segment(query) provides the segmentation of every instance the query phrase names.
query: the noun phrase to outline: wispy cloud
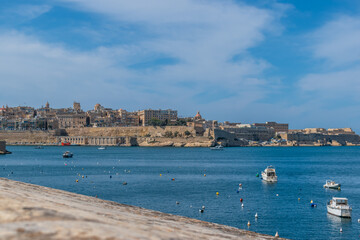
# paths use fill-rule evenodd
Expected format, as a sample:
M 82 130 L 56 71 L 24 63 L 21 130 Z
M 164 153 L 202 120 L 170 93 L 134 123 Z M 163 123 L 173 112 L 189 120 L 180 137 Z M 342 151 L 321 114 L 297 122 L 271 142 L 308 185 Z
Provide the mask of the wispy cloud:
M 50 11 L 53 8 L 49 5 L 38 5 L 24 4 L 22 5 L 17 5 L 14 7 L 7 8 L 3 8 L 0 12 L 0 17 L 4 19 L 5 20 L 6 18 L 6 22 L 13 24 L 17 24 L 26 22 L 36 18 Z

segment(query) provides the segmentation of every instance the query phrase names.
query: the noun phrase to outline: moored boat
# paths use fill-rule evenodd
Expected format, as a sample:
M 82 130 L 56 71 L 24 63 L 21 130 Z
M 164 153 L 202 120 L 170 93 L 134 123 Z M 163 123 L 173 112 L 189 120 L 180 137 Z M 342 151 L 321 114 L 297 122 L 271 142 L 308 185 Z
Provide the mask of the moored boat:
M 327 205 L 327 212 L 330 214 L 341 217 L 347 218 L 351 218 L 351 214 L 352 210 L 350 206 L 348 204 L 348 200 L 347 198 L 343 198 L 333 197 L 332 200 L 329 201 Z
M 210 147 L 211 150 L 222 150 L 225 148 L 221 145 L 218 145 L 214 147 Z
M 70 146 L 72 144 L 69 142 L 61 142 L 61 145 L 64 146 Z
M 103 147 L 99 147 L 98 150 L 105 150 L 107 148 L 105 147 L 101 146 Z
M 324 188 L 335 189 L 340 190 L 341 188 L 341 184 L 337 183 L 333 182 L 335 181 L 330 180 L 326 180 L 326 184 L 323 186 Z
M 73 154 L 71 152 L 67 151 L 64 153 L 63 154 L 63 158 L 72 158 L 73 156 Z
M 273 166 L 268 166 L 261 174 L 263 180 L 269 182 L 277 182 L 277 177 L 275 169 Z

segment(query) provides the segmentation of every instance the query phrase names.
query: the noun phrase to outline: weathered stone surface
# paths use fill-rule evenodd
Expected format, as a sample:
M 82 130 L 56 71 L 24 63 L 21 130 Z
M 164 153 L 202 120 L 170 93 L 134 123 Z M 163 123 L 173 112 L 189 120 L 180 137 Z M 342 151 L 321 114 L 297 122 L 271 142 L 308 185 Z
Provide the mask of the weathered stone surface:
M 274 237 L 231 227 L 163 213 L 132 206 L 126 205 L 68 192 L 0 178 L 0 239 L 70 239 L 92 239 L 96 240 L 107 239 L 223 239 L 274 239 Z

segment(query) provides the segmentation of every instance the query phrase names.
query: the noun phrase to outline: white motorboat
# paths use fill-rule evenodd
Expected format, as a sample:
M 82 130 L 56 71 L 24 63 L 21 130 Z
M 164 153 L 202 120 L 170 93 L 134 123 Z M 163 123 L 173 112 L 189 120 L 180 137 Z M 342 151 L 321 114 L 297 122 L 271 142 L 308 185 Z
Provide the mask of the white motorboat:
M 224 147 L 222 145 L 218 145 L 214 147 L 210 147 L 211 150 L 223 150 Z
M 325 185 L 323 186 L 324 188 L 335 189 L 340 190 L 341 188 L 341 184 L 337 183 L 335 183 L 335 182 L 331 180 L 327 180 Z
M 105 150 L 107 148 L 105 147 L 99 147 L 98 150 Z
M 332 200 L 329 201 L 327 205 L 327 209 L 328 213 L 337 216 L 347 218 L 351 218 L 351 214 L 352 210 L 350 206 L 348 204 L 348 199 L 346 198 L 341 198 L 333 197 Z
M 261 174 L 263 180 L 269 182 L 277 182 L 277 177 L 275 169 L 273 166 L 268 166 Z
M 63 158 L 72 158 L 73 156 L 73 154 L 71 152 L 67 151 L 63 154 Z

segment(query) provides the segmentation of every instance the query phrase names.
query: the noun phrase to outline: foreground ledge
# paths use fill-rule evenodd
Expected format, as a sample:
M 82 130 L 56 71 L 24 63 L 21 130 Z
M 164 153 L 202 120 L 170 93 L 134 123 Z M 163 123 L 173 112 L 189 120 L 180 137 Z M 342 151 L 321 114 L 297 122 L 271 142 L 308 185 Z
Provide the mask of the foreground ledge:
M 82 195 L 26 183 L 0 178 L 0 239 L 91 239 L 95 240 L 102 239 L 205 239 L 274 239 L 274 237 L 227 226 L 159 212 L 99 199 Z

